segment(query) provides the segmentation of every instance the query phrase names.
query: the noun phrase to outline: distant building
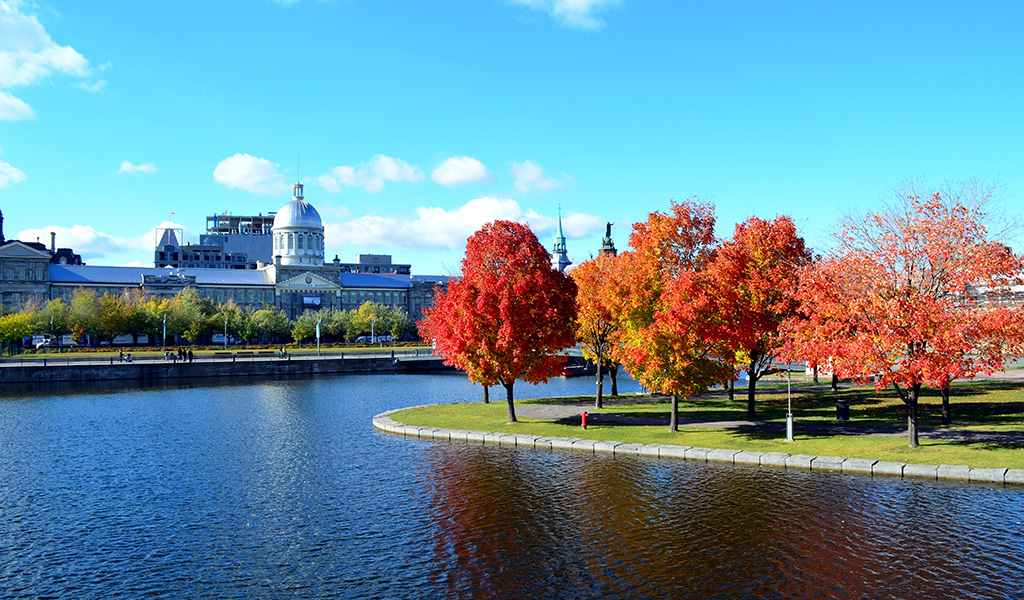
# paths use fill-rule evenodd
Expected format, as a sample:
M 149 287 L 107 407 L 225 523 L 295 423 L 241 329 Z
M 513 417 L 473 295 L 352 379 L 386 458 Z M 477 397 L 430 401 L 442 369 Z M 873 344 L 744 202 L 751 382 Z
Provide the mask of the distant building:
M 250 216 L 224 214 L 207 217 L 207 234 L 201 234 L 198 244 L 182 244 L 182 230 L 173 228 L 159 229 L 154 258 L 154 267 L 228 269 L 256 269 L 259 262 L 270 262 L 272 255 L 272 241 L 271 230 L 275 214 Z
M 56 248 L 56 232 L 51 232 L 51 245 L 49 250 L 40 242 L 24 242 L 17 240 L 7 240 L 3 233 L 3 217 L 0 211 L 0 304 L 8 308 L 15 308 L 26 302 L 43 303 L 50 299 L 48 282 L 50 265 L 83 265 L 81 257 L 69 248 Z
M 60 251 L 47 252 L 41 244 L 13 241 L 0 245 L 0 301 L 12 308 L 31 300 L 42 302 L 60 297 L 68 302 L 79 288 L 118 295 L 129 289 L 141 289 L 146 295 L 172 297 L 186 287 L 195 288 L 199 296 L 220 303 L 229 301 L 256 308 L 266 305 L 280 307 L 293 319 L 305 311 L 332 308 L 352 310 L 369 301 L 404 310 L 414 320 L 421 318 L 423 309 L 431 305 L 436 287 L 447 283 L 445 276 L 413 276 L 409 264 L 393 264 L 391 255 L 361 254 L 354 263 L 343 263 L 337 258 L 325 264 L 324 228 L 317 210 L 304 200 L 302 183 L 295 183 L 292 200 L 274 214 L 270 223 L 249 217 L 237 221 L 259 227 L 259 233 L 245 233 L 244 226 L 229 220 L 227 226 L 218 217 L 209 236 L 265 236 L 270 242 L 269 260 L 250 263 L 247 253 L 242 261 L 225 246 L 210 244 L 180 244 L 181 229 L 163 229 L 158 235 L 154 267 L 120 267 L 86 266 L 79 261 L 62 263 L 53 259 L 63 256 Z M 2 217 L 0 213 L 0 233 L 2 237 Z

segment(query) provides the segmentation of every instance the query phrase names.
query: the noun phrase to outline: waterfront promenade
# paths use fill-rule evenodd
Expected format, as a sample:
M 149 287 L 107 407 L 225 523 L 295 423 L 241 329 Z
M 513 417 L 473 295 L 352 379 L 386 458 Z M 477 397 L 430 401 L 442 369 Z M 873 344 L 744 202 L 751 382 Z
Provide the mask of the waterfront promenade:
M 338 373 L 384 372 L 389 373 L 420 372 L 438 372 L 451 370 L 425 348 L 401 349 L 380 349 L 324 352 L 319 355 L 307 352 L 290 354 L 282 359 L 277 350 L 247 351 L 216 351 L 196 356 L 190 361 L 165 359 L 162 355 L 137 357 L 130 361 L 122 360 L 115 354 L 84 355 L 64 355 L 56 354 L 26 358 L 19 357 L 0 360 L 0 383 L 44 383 L 78 381 L 127 380 L 145 380 L 208 377 L 243 377 Z

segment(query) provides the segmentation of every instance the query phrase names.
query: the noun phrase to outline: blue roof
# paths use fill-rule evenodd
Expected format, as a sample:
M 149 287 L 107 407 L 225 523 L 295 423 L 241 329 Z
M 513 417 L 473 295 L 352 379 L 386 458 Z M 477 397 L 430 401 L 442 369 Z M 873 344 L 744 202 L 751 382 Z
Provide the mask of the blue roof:
M 143 275 L 156 276 L 173 274 L 185 276 L 194 276 L 198 285 L 226 285 L 269 286 L 262 271 L 255 270 L 213 269 L 175 269 L 164 267 L 123 267 L 76 265 L 50 265 L 50 279 L 52 283 L 141 285 Z
M 406 289 L 410 287 L 410 277 L 406 275 L 376 274 L 361 273 L 340 273 L 340 282 L 342 287 L 367 288 L 375 288 Z
M 82 284 L 141 285 L 144 276 L 172 275 L 195 276 L 197 285 L 273 286 L 273 282 L 267 282 L 263 271 L 258 270 L 210 269 L 174 269 L 166 267 L 128 267 L 69 265 L 50 265 L 50 282 L 57 284 Z M 413 282 L 443 283 L 450 279 L 446 276 L 416 276 L 389 274 L 351 273 L 340 273 L 340 283 L 342 287 L 355 288 L 408 289 Z

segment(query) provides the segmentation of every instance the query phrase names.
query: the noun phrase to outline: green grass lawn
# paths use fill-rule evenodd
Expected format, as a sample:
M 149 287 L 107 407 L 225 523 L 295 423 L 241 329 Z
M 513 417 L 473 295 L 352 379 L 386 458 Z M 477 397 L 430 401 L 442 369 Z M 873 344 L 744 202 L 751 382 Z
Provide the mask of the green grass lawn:
M 424 426 L 562 437 L 582 437 L 631 443 L 673 444 L 689 446 L 844 457 L 927 464 L 966 464 L 974 468 L 993 467 L 1024 469 L 1024 446 L 984 443 L 969 443 L 921 439 L 919 448 L 908 449 L 906 439 L 863 436 L 797 436 L 793 443 L 784 441 L 784 434 L 685 427 L 678 433 L 669 432 L 667 426 L 595 425 L 584 431 L 577 425 L 520 417 L 520 423 L 506 424 L 506 402 L 499 401 L 486 405 L 479 403 L 432 406 L 401 411 L 392 416 L 396 421 Z M 953 428 L 1001 431 L 1024 431 L 1024 383 L 989 381 L 953 385 L 951 393 Z M 869 387 L 844 388 L 835 394 L 827 388 L 793 393 L 794 418 L 798 422 L 835 423 L 837 395 L 850 401 L 850 425 L 906 427 L 906 410 L 893 390 L 878 392 Z M 730 402 L 725 394 L 680 401 L 680 419 L 746 420 L 746 397 L 737 390 L 736 400 Z M 665 397 L 628 396 L 607 402 L 603 410 L 585 409 L 594 414 L 609 413 L 664 417 L 666 424 L 671 406 Z M 757 397 L 757 420 L 785 422 L 787 396 L 784 388 L 761 390 Z M 941 400 L 938 392 L 928 391 L 922 396 L 920 426 L 937 429 L 941 423 Z M 592 397 L 522 400 L 516 404 L 591 402 Z

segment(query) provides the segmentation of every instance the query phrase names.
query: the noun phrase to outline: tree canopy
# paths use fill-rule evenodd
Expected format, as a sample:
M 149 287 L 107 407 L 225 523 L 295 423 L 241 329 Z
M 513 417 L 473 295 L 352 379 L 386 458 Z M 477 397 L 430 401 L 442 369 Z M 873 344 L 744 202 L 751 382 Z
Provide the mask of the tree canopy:
M 873 383 L 878 390 L 892 385 L 908 408 L 908 446 L 918 446 L 917 405 L 922 385 L 940 387 L 953 379 L 1002 368 L 1009 353 L 1020 353 L 1019 335 L 1005 336 L 1020 319 L 1019 309 L 1004 307 L 992 301 L 996 292 L 1018 279 L 1023 263 L 1008 248 L 988 237 L 981 207 L 948 200 L 938 192 L 928 197 L 911 196 L 899 198 L 883 212 L 870 214 L 864 219 L 845 219 L 840 230 L 838 251 L 805 271 L 798 294 L 802 316 L 790 322 L 791 354 L 828 366 L 841 377 Z
M 567 276 L 551 269 L 550 256 L 527 226 L 512 222 L 499 220 L 487 224 L 468 239 L 460 277 L 449 282 L 447 289 L 437 291 L 434 302 L 418 325 L 421 337 L 434 343 L 436 353 L 448 364 L 465 371 L 471 381 L 487 386 L 501 384 L 506 390 L 509 422 L 516 422 L 513 388 L 516 379 L 537 383 L 564 372 L 563 359 L 555 353 L 573 344 L 572 323 L 575 311 L 575 285 Z

